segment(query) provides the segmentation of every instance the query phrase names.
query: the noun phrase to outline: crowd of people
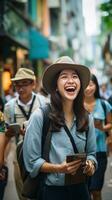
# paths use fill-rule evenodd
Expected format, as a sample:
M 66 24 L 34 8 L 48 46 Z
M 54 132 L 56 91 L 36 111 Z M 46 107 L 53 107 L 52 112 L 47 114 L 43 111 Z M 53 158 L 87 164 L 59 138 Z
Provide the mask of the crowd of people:
M 5 104 L 3 104 L 0 113 L 0 148 L 1 152 L 0 157 L 0 200 L 3 200 L 5 190 L 8 179 L 8 171 L 7 158 L 10 151 L 11 144 L 15 145 L 14 152 L 14 157 L 13 161 L 14 167 L 14 180 L 19 200 L 27 200 L 30 198 L 22 195 L 24 183 L 22 179 L 17 159 L 16 150 L 18 143 L 24 139 L 23 148 L 23 160 L 29 177 L 33 180 L 40 174 L 39 191 L 34 200 L 50 200 L 54 199 L 63 200 L 74 200 L 74 198 L 82 200 L 102 200 L 101 192 L 104 183 L 105 173 L 107 165 L 109 151 L 107 143 L 107 138 L 111 136 L 112 124 L 112 111 L 111 96 L 103 95 L 96 76 L 90 72 L 89 68 L 80 64 L 76 64 L 69 56 L 64 56 L 59 58 L 52 64 L 45 69 L 42 79 L 42 87 L 39 93 L 35 92 L 35 84 L 36 78 L 34 72 L 30 69 L 24 68 L 20 68 L 12 79 L 12 83 L 15 90 L 13 97 L 7 99 Z M 44 148 L 42 144 L 44 120 L 43 111 L 46 107 L 50 109 L 47 115 L 49 122 L 47 125 L 45 143 Z M 76 182 L 75 177 L 78 174 L 78 182 Z M 77 159 L 74 159 L 74 155 L 77 155 Z M 71 160 L 67 160 L 71 155 Z M 85 179 L 80 178 L 84 175 Z M 49 141 L 49 145 L 45 144 Z M 79 174 L 79 170 L 80 168 L 81 174 Z M 50 147 L 45 148 L 45 145 Z M 43 154 L 48 154 L 47 157 Z M 64 180 L 70 180 L 67 182 Z

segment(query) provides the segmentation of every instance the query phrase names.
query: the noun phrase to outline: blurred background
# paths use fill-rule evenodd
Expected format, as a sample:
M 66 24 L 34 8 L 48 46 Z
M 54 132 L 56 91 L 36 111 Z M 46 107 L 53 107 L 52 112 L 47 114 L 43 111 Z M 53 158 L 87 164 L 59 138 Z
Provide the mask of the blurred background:
M 0 3 L 0 96 L 2 97 L 8 94 L 10 90 L 11 86 L 11 82 L 10 78 L 14 76 L 18 68 L 23 67 L 34 69 L 37 79 L 38 90 L 39 85 L 44 68 L 47 66 L 58 57 L 64 55 L 69 55 L 78 63 L 87 65 L 93 73 L 97 74 L 98 80 L 102 83 L 102 77 L 105 82 L 111 80 L 112 76 L 112 0 L 1 0 Z

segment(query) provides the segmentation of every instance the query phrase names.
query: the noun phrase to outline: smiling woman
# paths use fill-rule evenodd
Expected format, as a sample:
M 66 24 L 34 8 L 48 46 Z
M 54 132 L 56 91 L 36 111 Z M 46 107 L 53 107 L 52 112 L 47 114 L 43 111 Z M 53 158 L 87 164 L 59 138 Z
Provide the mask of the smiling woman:
M 69 70 L 65 69 L 67 70 L 62 70 L 60 74 L 59 75 L 57 82 L 57 91 L 61 94 L 62 98 L 66 99 L 67 100 L 74 100 L 78 94 L 81 86 L 79 77 L 75 71 L 73 70 L 67 69 Z
M 36 177 L 40 172 L 45 175 L 46 179 L 42 180 L 40 184 L 41 186 L 45 186 L 40 188 L 40 196 L 34 198 L 41 200 L 67 200 L 69 199 L 74 200 L 74 195 L 76 199 L 85 200 L 90 200 L 89 194 L 85 180 L 79 179 L 79 184 L 71 184 L 71 181 L 67 184 L 65 180 L 66 175 L 74 175 L 78 173 L 78 169 L 81 168 L 81 172 L 89 176 L 93 174 L 95 170 L 97 163 L 95 157 L 96 145 L 96 141 L 94 131 L 93 123 L 91 118 L 88 114 L 83 105 L 84 90 L 87 86 L 89 82 L 90 78 L 90 72 L 88 68 L 84 66 L 79 64 L 75 64 L 73 60 L 69 57 L 66 56 L 59 58 L 51 65 L 45 70 L 42 81 L 43 85 L 45 89 L 50 95 L 51 99 L 50 107 L 51 109 L 48 117 L 50 120 L 50 127 L 49 132 L 52 135 L 50 143 L 49 156 L 50 159 L 45 158 L 45 157 L 42 153 L 42 143 L 41 139 L 42 137 L 43 117 L 41 109 L 36 110 L 36 112 L 31 116 L 27 130 L 25 136 L 23 148 L 23 153 L 25 165 L 27 170 L 30 174 L 31 177 Z M 70 162 L 67 162 L 67 156 L 74 155 L 77 153 L 86 153 L 86 161 L 84 162 L 80 159 L 76 159 Z M 46 135 L 49 136 L 50 134 Z
M 101 193 L 104 182 L 104 178 L 107 165 L 107 149 L 106 136 L 106 132 L 110 131 L 112 128 L 112 122 L 111 107 L 109 103 L 105 100 L 102 100 L 100 96 L 99 86 L 98 81 L 95 75 L 93 74 L 91 74 L 91 76 L 89 84 L 85 91 L 84 105 L 87 111 L 88 110 L 90 112 L 93 117 L 94 121 L 96 138 L 97 149 L 96 156 L 98 164 L 98 167 L 95 173 L 89 180 L 89 189 L 91 193 L 92 197 L 93 200 L 99 199 L 102 200 Z

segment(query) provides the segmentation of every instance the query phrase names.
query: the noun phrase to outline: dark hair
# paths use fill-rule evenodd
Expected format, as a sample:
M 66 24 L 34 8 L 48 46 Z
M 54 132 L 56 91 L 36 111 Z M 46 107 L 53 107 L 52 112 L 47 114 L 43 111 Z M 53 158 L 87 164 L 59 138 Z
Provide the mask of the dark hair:
M 57 84 L 57 80 L 59 76 L 59 74 L 58 74 L 53 82 L 53 87 L 51 95 L 51 111 L 50 118 L 52 123 L 52 129 L 55 131 L 59 131 L 62 126 L 63 126 L 65 122 L 63 109 L 61 96 L 57 90 L 56 92 Z M 78 131 L 82 132 L 87 130 L 88 126 L 88 113 L 85 109 L 83 104 L 84 92 L 82 88 L 81 86 L 81 88 L 78 95 L 74 101 L 74 111 L 76 118 L 76 127 Z
M 2 111 L 3 113 L 4 109 L 4 102 L 2 98 L 0 96 L 0 111 Z
M 100 95 L 100 91 L 98 81 L 95 75 L 93 74 L 91 74 L 90 80 L 95 84 L 96 88 L 94 95 L 95 98 L 98 99 L 96 98 L 101 98 Z

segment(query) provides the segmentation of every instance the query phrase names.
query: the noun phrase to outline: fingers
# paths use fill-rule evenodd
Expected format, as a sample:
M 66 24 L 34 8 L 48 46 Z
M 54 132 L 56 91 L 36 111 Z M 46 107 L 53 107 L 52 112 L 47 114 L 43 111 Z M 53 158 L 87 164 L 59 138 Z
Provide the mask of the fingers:
M 81 164 L 81 160 L 78 160 L 74 161 L 67 163 L 67 173 L 74 174 L 75 174 L 77 170 L 80 166 Z
M 84 168 L 83 173 L 84 173 L 89 176 L 93 175 L 95 171 L 95 167 L 92 161 L 91 160 L 87 160 L 86 162 L 86 166 Z
M 9 137 L 13 137 L 14 135 L 14 134 L 11 130 L 7 129 L 5 133 L 6 136 Z
M 21 128 L 20 131 L 20 135 L 23 135 L 24 137 L 25 133 L 25 130 Z

